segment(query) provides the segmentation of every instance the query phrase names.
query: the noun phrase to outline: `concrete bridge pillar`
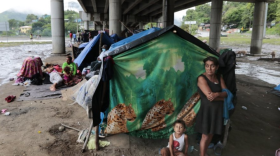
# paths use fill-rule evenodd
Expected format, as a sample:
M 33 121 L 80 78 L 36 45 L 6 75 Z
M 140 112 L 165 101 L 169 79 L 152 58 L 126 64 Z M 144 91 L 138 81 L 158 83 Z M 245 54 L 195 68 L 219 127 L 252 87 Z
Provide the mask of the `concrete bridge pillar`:
M 163 28 L 167 27 L 171 25 L 174 25 L 174 0 L 163 0 L 162 14 L 163 16 Z
M 65 38 L 64 13 L 64 5 L 63 0 L 51 0 L 51 18 L 52 44 L 52 54 L 65 54 Z
M 143 22 L 139 22 L 139 29 L 143 29 Z
M 209 45 L 211 47 L 215 49 L 218 49 L 220 45 L 221 26 L 222 17 L 223 1 L 224 0 L 212 0 L 211 7 L 210 27 Z
M 121 25 L 121 31 L 124 31 L 126 29 L 124 25 Z
M 93 21 L 93 30 L 96 30 L 95 21 Z
M 99 25 L 96 25 L 95 29 L 96 27 L 96 31 L 97 29 L 99 31 L 103 29 L 103 26 Z
M 90 13 L 86 13 L 82 11 L 79 12 L 81 18 L 84 22 L 84 30 L 89 30 L 89 21 L 93 21 L 93 18 L 91 14 Z
M 254 13 L 253 26 L 251 42 L 250 50 L 250 54 L 261 54 L 262 44 L 264 29 L 265 11 L 265 2 L 256 2 L 255 4 Z
M 103 29 L 104 30 L 105 30 L 107 22 L 105 21 L 102 22 L 103 27 L 102 25 Z
M 115 34 L 119 35 L 120 37 L 121 33 L 121 23 L 119 22 L 121 19 L 121 0 L 109 0 L 109 31 L 110 31 L 109 33 L 110 35 Z
M 84 21 L 84 30 L 89 30 L 89 21 Z

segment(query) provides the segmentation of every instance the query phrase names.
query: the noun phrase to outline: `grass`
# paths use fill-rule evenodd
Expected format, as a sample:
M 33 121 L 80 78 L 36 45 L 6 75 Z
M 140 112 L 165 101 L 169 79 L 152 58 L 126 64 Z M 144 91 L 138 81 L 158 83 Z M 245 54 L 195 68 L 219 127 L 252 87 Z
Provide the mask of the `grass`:
M 223 37 L 219 38 L 221 39 L 220 41 L 223 46 L 223 44 L 228 45 L 250 45 L 251 41 L 251 34 L 249 33 L 239 34 L 241 33 L 232 33 L 234 34 L 229 34 L 228 37 Z M 269 39 L 263 39 L 263 44 L 280 45 L 280 38 L 271 38 Z M 198 39 L 203 40 L 207 40 L 207 43 L 209 43 L 209 37 L 198 37 Z
M 0 47 L 13 47 L 23 45 L 29 45 L 44 44 L 50 44 L 53 42 L 0 42 Z

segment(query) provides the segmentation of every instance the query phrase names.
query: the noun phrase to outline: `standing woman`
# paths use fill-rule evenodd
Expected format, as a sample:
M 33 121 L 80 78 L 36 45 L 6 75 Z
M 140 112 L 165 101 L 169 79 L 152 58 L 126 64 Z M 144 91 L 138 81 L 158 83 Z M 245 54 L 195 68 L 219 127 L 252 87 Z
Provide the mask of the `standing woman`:
M 225 83 L 222 77 L 216 74 L 216 72 L 219 67 L 218 60 L 214 57 L 208 57 L 203 60 L 205 67 L 205 72 L 198 77 L 198 92 L 201 98 L 201 106 L 196 118 L 196 125 L 195 127 L 197 132 L 202 133 L 202 137 L 200 143 L 200 156 L 206 156 L 206 152 L 214 134 L 218 134 L 218 135 L 222 134 L 223 120 L 223 101 L 226 96 L 227 98 L 227 93 L 222 91 L 222 89 L 226 89 Z

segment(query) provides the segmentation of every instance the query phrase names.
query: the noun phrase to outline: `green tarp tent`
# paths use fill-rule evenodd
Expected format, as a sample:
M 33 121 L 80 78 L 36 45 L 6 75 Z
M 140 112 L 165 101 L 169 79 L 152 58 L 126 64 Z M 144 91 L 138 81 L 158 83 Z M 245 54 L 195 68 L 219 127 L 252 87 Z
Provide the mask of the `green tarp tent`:
M 182 119 L 187 124 L 187 133 L 190 134 L 194 132 L 193 126 L 195 117 L 200 107 L 199 95 L 197 93 L 197 77 L 204 72 L 204 68 L 203 59 L 209 56 L 218 56 L 219 54 L 207 45 L 191 35 L 176 26 L 172 26 L 153 33 L 136 40 L 113 51 L 106 52 L 105 56 L 112 56 L 115 63 L 113 67 L 114 75 L 110 81 L 109 90 L 110 103 L 109 101 L 107 125 L 105 133 L 109 134 L 126 133 L 136 136 L 146 138 L 167 138 L 173 130 L 172 125 L 175 120 Z

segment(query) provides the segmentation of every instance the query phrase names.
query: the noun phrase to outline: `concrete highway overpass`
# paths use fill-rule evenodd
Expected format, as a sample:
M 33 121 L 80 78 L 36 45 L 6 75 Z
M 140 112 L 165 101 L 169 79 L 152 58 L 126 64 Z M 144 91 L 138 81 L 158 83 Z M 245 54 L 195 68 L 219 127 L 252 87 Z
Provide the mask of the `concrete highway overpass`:
M 83 8 L 83 12 L 79 13 L 84 23 L 85 30 L 89 28 L 89 21 L 93 21 L 96 30 L 102 30 L 105 26 L 109 28 L 110 34 L 115 33 L 120 35 L 121 31 L 125 29 L 120 22 L 121 21 L 129 27 L 135 27 L 142 28 L 145 23 L 152 22 L 162 23 L 163 28 L 173 24 L 174 18 L 174 12 L 175 12 L 192 7 L 206 3 L 211 2 L 210 34 L 209 39 L 209 46 L 215 49 L 218 49 L 220 44 L 220 36 L 223 0 L 77 0 Z M 251 54 L 261 54 L 263 35 L 265 19 L 265 12 L 266 2 L 272 2 L 275 0 L 230 0 L 233 2 L 242 2 L 255 3 L 252 38 L 250 50 Z M 66 50 L 60 45 L 65 42 L 64 29 L 64 23 L 63 0 L 51 0 L 52 36 L 53 34 L 53 53 L 62 53 Z

